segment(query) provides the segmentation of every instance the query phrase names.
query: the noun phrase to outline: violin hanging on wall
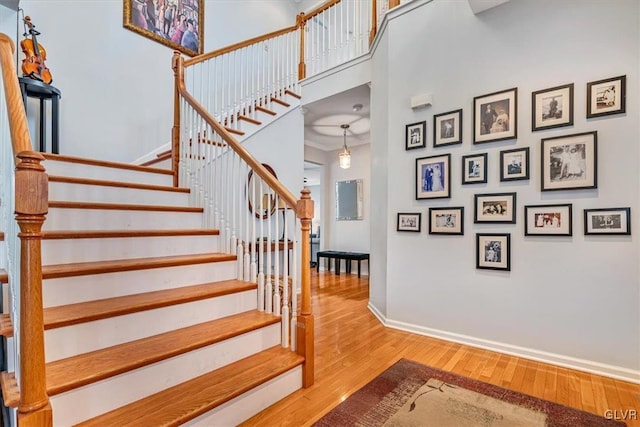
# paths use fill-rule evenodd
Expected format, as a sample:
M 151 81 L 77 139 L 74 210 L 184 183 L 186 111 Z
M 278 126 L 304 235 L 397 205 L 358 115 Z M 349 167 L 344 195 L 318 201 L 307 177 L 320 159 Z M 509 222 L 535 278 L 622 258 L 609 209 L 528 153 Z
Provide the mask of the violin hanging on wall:
M 26 56 L 22 63 L 22 69 L 24 76 L 39 80 L 47 84 L 52 83 L 52 76 L 50 70 L 45 66 L 46 55 L 46 51 L 43 46 L 38 43 L 36 36 L 40 34 L 32 23 L 30 17 L 26 15 L 23 19 L 25 26 L 25 39 L 21 41 L 20 45 Z

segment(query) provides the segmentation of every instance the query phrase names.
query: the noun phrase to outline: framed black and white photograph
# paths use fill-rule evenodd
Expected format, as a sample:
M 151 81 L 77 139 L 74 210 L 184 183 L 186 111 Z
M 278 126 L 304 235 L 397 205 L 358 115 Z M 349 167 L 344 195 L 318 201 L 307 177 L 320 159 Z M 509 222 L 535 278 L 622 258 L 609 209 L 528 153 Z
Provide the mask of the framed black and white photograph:
M 397 231 L 420 232 L 421 230 L 421 213 L 397 213 Z
M 584 209 L 584 235 L 631 235 L 631 219 L 629 206 L 622 208 Z
M 525 180 L 529 179 L 529 147 L 507 150 L 500 151 L 500 181 L 506 181 Z
M 574 83 L 564 85 L 542 90 L 536 91 L 532 93 L 532 131 L 536 131 L 573 125 L 573 117 Z
M 416 159 L 416 199 L 428 199 L 447 198 L 451 197 L 450 186 L 450 177 L 451 173 L 450 168 L 450 154 L 445 154 L 441 155 L 425 157 Z
M 484 234 L 476 233 L 476 268 L 481 269 L 501 270 L 510 271 L 510 233 L 500 234 Z
M 597 131 L 542 139 L 541 144 L 541 191 L 597 188 Z
M 429 209 L 429 234 L 464 235 L 464 207 L 436 207 Z
M 600 80 L 587 83 L 587 118 L 591 118 L 616 114 L 625 113 L 626 109 L 626 75 Z
M 474 144 L 498 141 L 509 139 L 515 139 L 517 136 L 517 88 L 514 88 L 502 91 L 480 96 L 474 98 L 474 114 L 473 125 L 474 133 L 473 142 Z
M 524 207 L 525 223 L 525 236 L 572 236 L 572 204 L 547 204 L 545 205 L 529 205 Z
M 478 194 L 474 195 L 474 223 L 516 223 L 516 192 L 509 193 Z
M 433 146 L 435 147 L 444 146 L 462 143 L 462 109 L 434 115 L 433 132 Z
M 468 155 L 462 157 L 462 184 L 466 184 L 487 183 L 487 153 L 479 153 L 481 154 Z
M 426 146 L 426 121 L 425 121 L 415 123 L 406 125 L 406 136 L 405 134 L 406 144 L 405 149 L 408 150 L 419 148 L 422 148 Z

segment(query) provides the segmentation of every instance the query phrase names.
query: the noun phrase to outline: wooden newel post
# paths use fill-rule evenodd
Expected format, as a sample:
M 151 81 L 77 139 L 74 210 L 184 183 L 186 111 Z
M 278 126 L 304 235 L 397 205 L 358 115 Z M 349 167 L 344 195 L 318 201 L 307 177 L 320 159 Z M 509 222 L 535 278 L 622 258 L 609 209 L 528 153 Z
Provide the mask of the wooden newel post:
M 377 31 L 377 2 L 376 0 L 372 0 L 372 19 L 371 28 L 369 36 L 369 45 L 371 46 L 372 43 L 375 38 Z
M 302 233 L 301 237 L 302 247 L 301 261 L 302 265 L 301 272 L 301 288 L 302 295 L 301 300 L 301 312 L 297 319 L 297 353 L 306 358 L 303 367 L 303 387 L 310 387 L 314 382 L 314 319 L 311 308 L 310 246 L 309 243 L 311 222 L 314 214 L 314 203 L 310 196 L 310 190 L 304 188 L 301 192 L 301 199 L 297 201 L 297 207 L 296 212 L 301 221 L 301 227 Z
M 302 11 L 297 17 L 297 25 L 299 29 L 300 33 L 300 50 L 299 54 L 300 58 L 298 74 L 298 80 L 303 80 L 306 76 L 306 65 L 304 61 L 305 43 L 305 32 L 306 22 L 305 15 Z
M 15 206 L 16 220 L 20 229 L 18 236 L 21 240 L 20 267 L 20 399 L 18 410 L 18 424 L 22 427 L 45 427 L 52 426 L 52 410 L 46 390 L 42 286 L 41 231 L 48 209 L 48 178 L 44 168 L 40 163 L 45 158 L 39 153 L 28 150 L 17 154 L 17 163 L 15 177 L 15 194 L 20 196 L 16 197 Z
M 180 131 L 181 121 L 180 94 L 179 89 L 183 76 L 183 63 L 184 59 L 179 51 L 174 51 L 174 54 L 172 58 L 172 68 L 174 72 L 174 121 L 172 129 L 172 160 L 173 182 L 174 187 L 178 187 L 179 183 L 179 166 L 180 144 Z

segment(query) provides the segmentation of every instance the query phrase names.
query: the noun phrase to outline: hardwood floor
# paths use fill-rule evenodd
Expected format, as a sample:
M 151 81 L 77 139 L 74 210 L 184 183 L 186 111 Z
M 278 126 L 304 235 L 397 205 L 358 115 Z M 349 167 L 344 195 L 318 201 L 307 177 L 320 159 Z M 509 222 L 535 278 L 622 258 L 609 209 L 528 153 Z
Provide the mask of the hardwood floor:
M 640 385 L 630 383 L 440 340 L 383 327 L 368 309 L 368 279 L 322 272 L 317 274 L 312 270 L 312 300 L 316 331 L 315 383 L 312 387 L 298 391 L 245 422 L 241 426 L 308 426 L 402 357 L 428 365 L 603 416 L 606 410 L 617 410 L 618 417 L 622 417 L 622 411 L 632 409 L 640 416 Z M 640 426 L 640 421 L 626 421 L 628 426 Z

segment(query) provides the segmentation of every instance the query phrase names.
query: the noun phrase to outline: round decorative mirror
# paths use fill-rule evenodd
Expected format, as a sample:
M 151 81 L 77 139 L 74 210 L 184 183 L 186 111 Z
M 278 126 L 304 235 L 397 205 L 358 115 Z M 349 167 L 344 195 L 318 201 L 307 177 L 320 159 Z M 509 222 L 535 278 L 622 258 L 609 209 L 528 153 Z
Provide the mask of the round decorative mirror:
M 257 219 L 266 219 L 274 213 L 277 207 L 277 194 L 252 170 L 248 173 L 247 188 L 248 196 L 247 198 L 249 211 L 253 213 Z M 262 165 L 277 179 L 277 175 L 270 165 L 264 163 Z

